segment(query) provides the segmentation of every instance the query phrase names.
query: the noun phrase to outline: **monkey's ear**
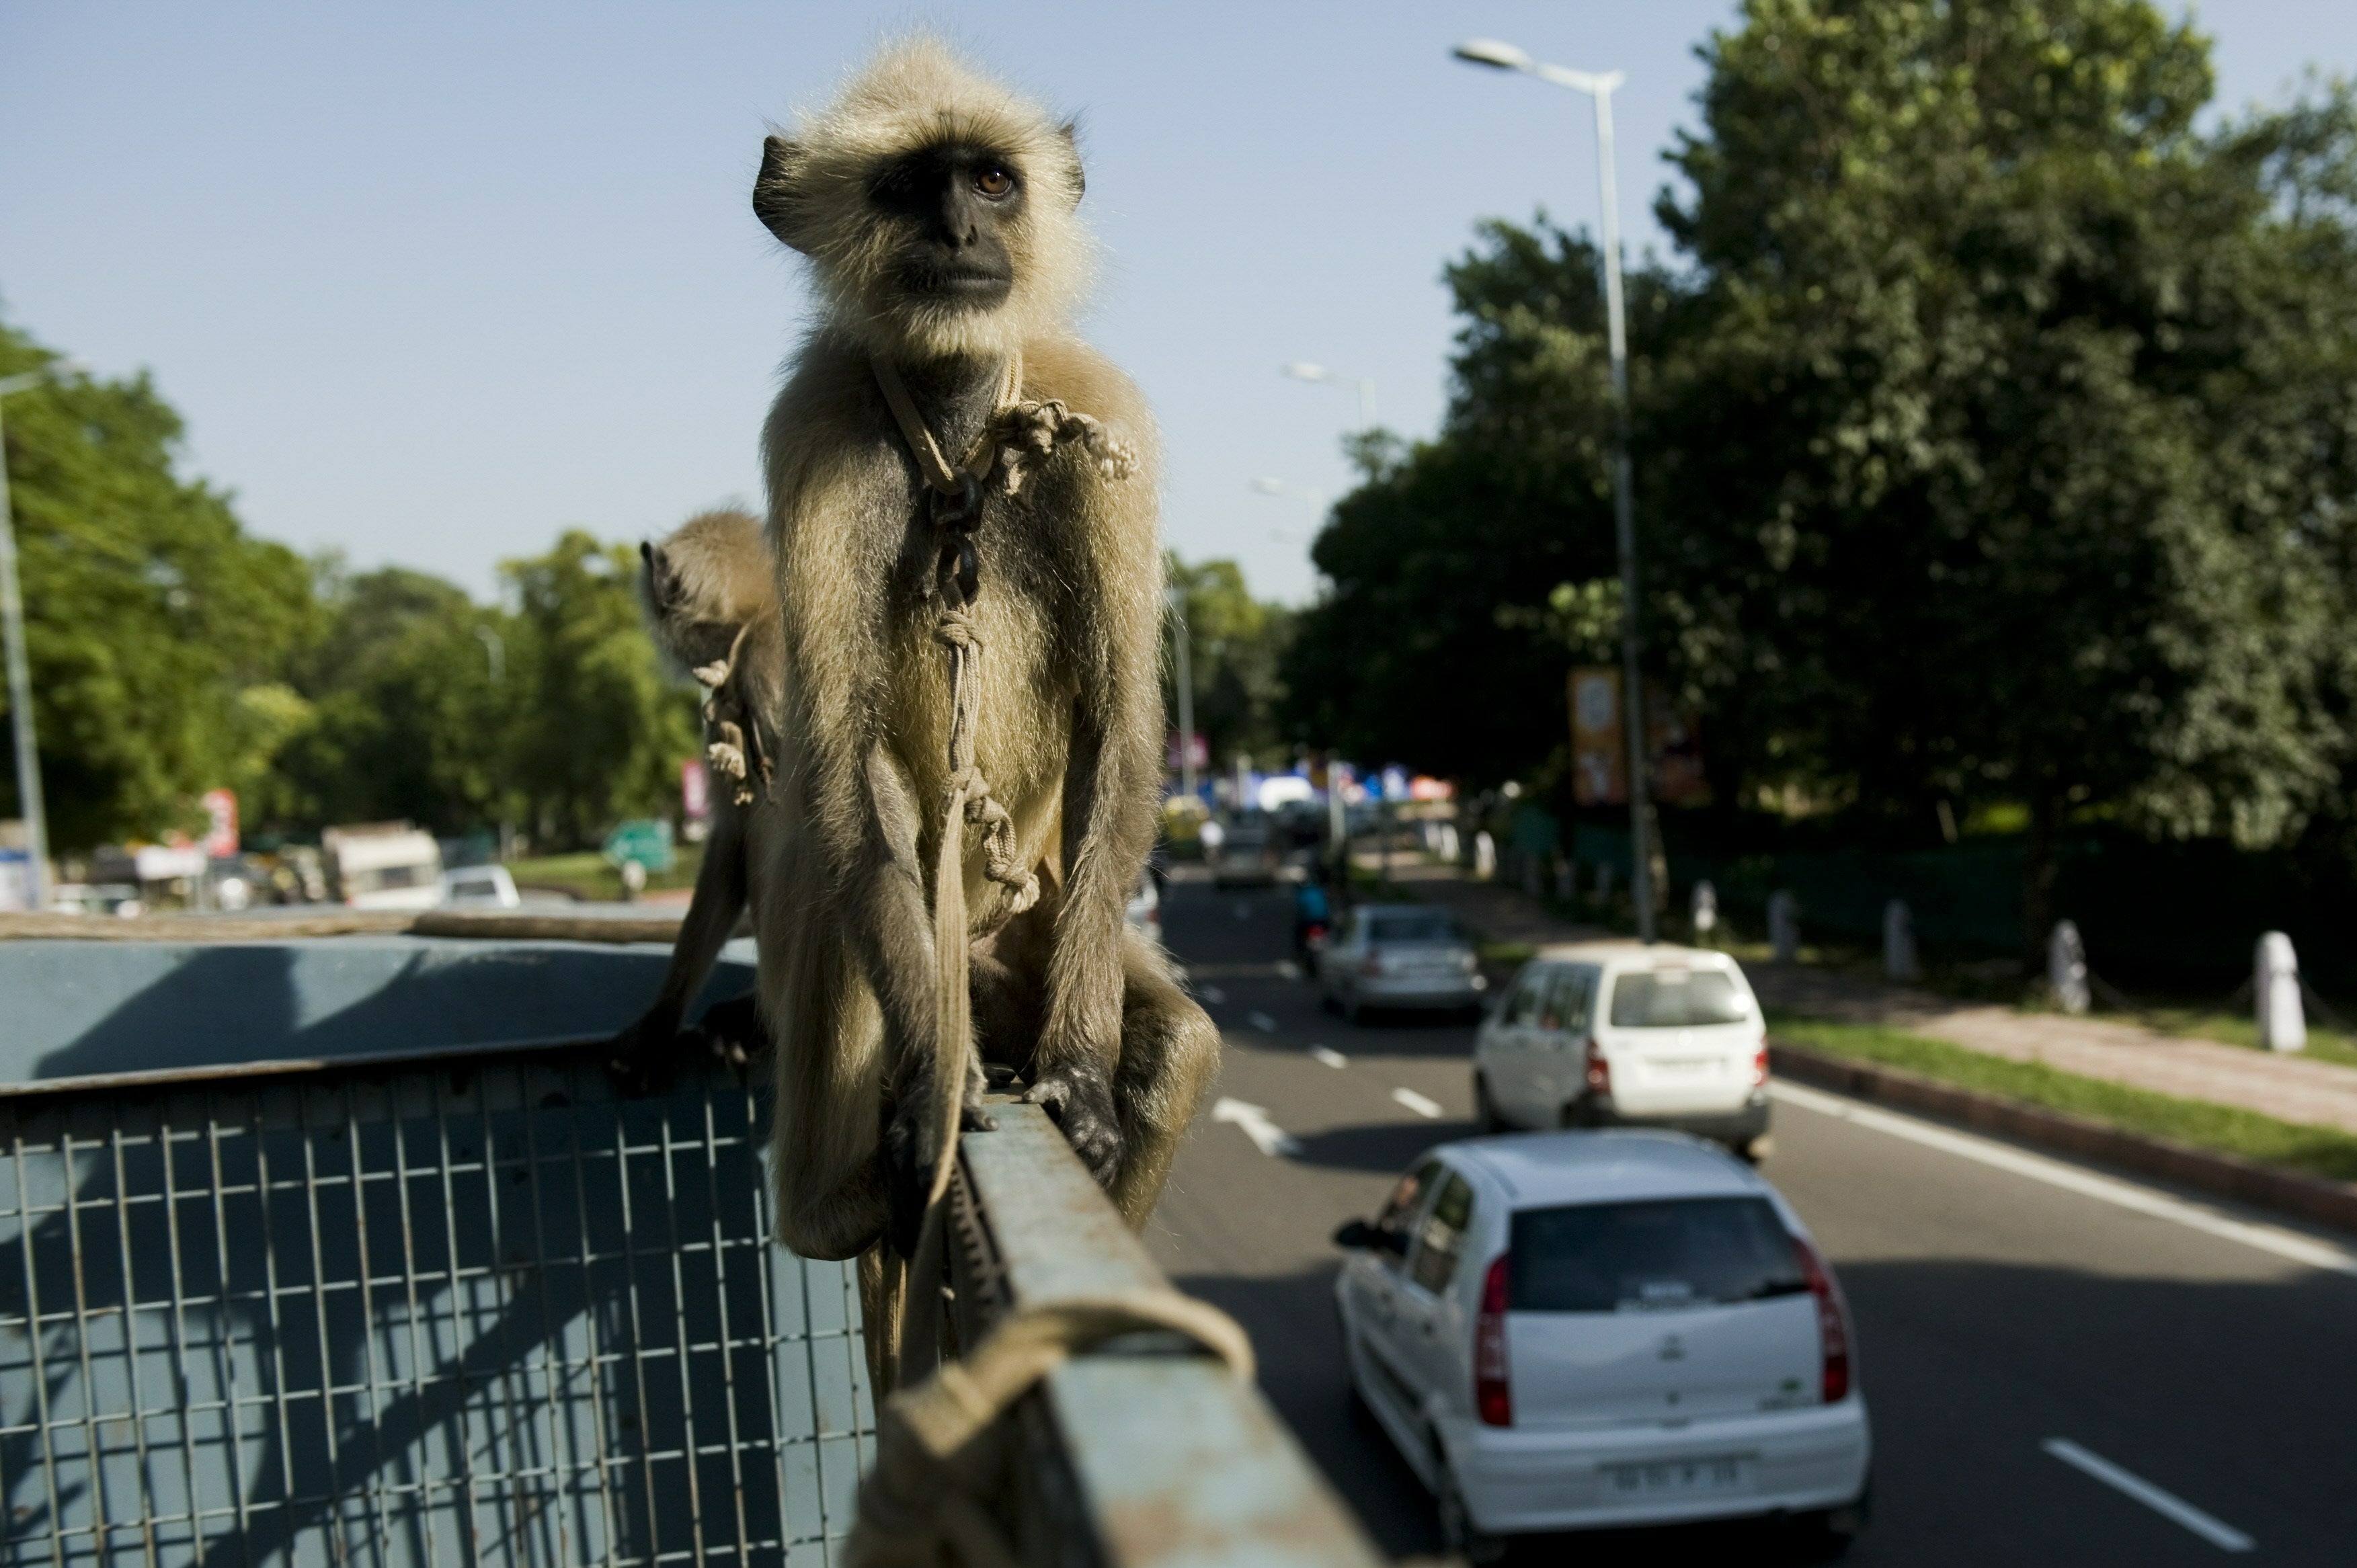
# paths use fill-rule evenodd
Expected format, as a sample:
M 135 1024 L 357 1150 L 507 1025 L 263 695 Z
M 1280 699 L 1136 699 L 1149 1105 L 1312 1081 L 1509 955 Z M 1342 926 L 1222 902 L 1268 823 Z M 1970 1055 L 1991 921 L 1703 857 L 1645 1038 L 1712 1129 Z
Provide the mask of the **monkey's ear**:
M 679 583 L 663 549 L 651 542 L 641 542 L 644 592 L 650 607 L 658 614 L 669 612 L 678 597 Z
M 798 188 L 809 157 L 805 148 L 787 138 L 772 134 L 765 139 L 762 161 L 752 192 L 752 207 L 757 217 L 782 243 L 807 253 L 808 246 L 799 235 L 797 223 Z
M 1077 145 L 1079 121 L 1077 117 L 1067 120 L 1058 130 L 1070 150 L 1072 177 L 1072 202 L 1076 208 L 1085 195 L 1085 175 Z

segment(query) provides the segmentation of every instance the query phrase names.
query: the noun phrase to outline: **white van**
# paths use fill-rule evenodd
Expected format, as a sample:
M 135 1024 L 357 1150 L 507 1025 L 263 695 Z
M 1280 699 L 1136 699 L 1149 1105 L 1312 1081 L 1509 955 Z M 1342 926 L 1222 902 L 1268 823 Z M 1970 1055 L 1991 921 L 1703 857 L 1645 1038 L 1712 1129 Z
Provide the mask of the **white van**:
M 1479 1028 L 1474 1051 L 1474 1092 L 1483 1131 L 1634 1124 L 1670 1127 L 1711 1139 L 1749 1156 L 1764 1153 L 1770 1121 L 1767 1052 L 1763 1016 L 1738 964 L 1723 953 L 1671 945 L 1609 941 L 1547 947 L 1527 963 Z
M 330 828 L 322 833 L 322 852 L 338 900 L 351 908 L 374 909 L 428 909 L 443 902 L 443 865 L 438 843 L 433 836 L 403 822 Z
M 1863 1522 L 1872 1447 L 1851 1318 L 1836 1278 L 1795 1213 L 1769 1183 L 1717 1148 L 1673 1133 L 1582 1132 L 1458 1142 L 1433 1149 L 1405 1175 L 1380 1216 L 1343 1225 L 1334 1240 L 1350 1251 L 1335 1284 L 1352 1390 L 1437 1499 L 1446 1544 L 1476 1563 L 1494 1560 L 1511 1535 L 1745 1517 L 1785 1520 L 1835 1549 Z

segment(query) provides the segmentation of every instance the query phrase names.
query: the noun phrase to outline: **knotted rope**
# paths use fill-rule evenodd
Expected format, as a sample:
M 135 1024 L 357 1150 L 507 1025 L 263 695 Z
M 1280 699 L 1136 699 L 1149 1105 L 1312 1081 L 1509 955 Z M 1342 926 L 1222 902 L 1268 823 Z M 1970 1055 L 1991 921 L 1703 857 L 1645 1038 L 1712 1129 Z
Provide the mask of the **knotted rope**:
M 1051 456 L 1058 445 L 1079 443 L 1108 478 L 1125 477 L 1135 467 L 1133 455 L 1094 419 L 1070 412 L 1060 401 L 1023 403 L 1021 356 L 1010 356 L 1003 371 L 992 414 L 961 467 L 948 464 L 896 367 L 880 354 L 871 359 L 873 372 L 929 490 L 931 520 L 940 534 L 933 590 L 940 606 L 933 634 L 949 658 L 952 711 L 933 893 L 936 1006 L 933 1122 L 939 1140 L 913 1270 L 919 1304 L 901 1349 L 923 1366 L 932 1358 L 933 1286 L 942 1248 L 942 1200 L 952 1176 L 966 1076 L 973 1056 L 968 972 L 968 935 L 963 878 L 964 827 L 982 826 L 988 878 L 1012 890 L 1011 912 L 1020 914 L 1036 904 L 1040 890 L 1034 870 L 1020 864 L 1011 814 L 995 798 L 976 762 L 982 641 L 972 609 L 981 588 L 975 537 L 982 517 L 983 485 L 998 470 L 1002 495 L 1017 496 L 1027 474 Z
M 694 669 L 691 673 L 708 692 L 701 712 L 706 728 L 706 759 L 716 770 L 732 780 L 732 800 L 737 806 L 750 805 L 756 798 L 754 777 L 765 791 L 772 777 L 772 763 L 758 721 L 738 681 L 740 651 L 752 625 L 749 621 L 737 631 L 724 659 Z
M 1176 1330 L 1220 1357 L 1240 1381 L 1250 1382 L 1254 1367 L 1249 1341 L 1233 1320 L 1215 1308 L 1166 1289 L 1060 1301 L 1015 1314 L 993 1328 L 963 1361 L 942 1365 L 922 1383 L 893 1394 L 877 1413 L 876 1464 L 859 1487 L 856 1515 L 845 1547 L 845 1568 L 1017 1568 L 1018 1559 L 984 1504 L 1005 1458 L 991 1437 L 999 1419 L 1023 1394 L 1066 1359 L 1119 1336 L 1142 1330 Z

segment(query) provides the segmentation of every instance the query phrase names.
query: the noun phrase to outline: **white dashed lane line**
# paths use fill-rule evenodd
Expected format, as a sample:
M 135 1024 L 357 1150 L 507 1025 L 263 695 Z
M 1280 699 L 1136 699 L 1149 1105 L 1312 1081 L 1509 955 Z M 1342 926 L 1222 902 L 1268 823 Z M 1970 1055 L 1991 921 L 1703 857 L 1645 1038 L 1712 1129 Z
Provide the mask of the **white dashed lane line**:
M 2040 1444 L 2045 1453 L 2139 1502 L 2227 1552 L 2249 1552 L 2255 1547 L 2253 1539 L 2174 1495 L 2071 1441 L 2060 1437 L 2047 1439 Z
M 1312 1045 L 1308 1053 L 1311 1058 L 1331 1069 L 1345 1069 L 1350 1066 L 1350 1060 L 1346 1056 L 1321 1045 Z
M 1212 1113 L 1214 1122 L 1236 1125 L 1265 1156 L 1278 1157 L 1297 1155 L 1301 1152 L 1301 1144 L 1275 1123 L 1265 1107 L 1224 1097 L 1216 1101 Z
M 1392 1100 L 1417 1115 L 1429 1119 L 1439 1119 L 1444 1113 L 1443 1107 L 1437 1102 L 1407 1088 L 1398 1087 L 1390 1091 Z
M 1199 993 L 1203 1001 L 1215 1005 L 1223 1004 L 1226 1000 L 1226 994 L 1222 988 L 1215 985 L 1204 985 Z
M 1255 1028 L 1266 1033 L 1275 1034 L 1278 1029 L 1277 1020 L 1265 1012 L 1253 1011 L 1247 1014 L 1248 1022 Z

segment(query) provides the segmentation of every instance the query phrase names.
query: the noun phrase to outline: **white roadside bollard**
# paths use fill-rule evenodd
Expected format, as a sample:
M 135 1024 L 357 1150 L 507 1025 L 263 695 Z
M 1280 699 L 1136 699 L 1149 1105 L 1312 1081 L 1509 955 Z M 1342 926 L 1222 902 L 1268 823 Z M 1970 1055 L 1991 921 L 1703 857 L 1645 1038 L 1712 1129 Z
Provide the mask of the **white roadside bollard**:
M 1796 962 L 1800 934 L 1797 902 L 1788 890 L 1779 889 L 1771 892 L 1767 904 L 1767 916 L 1773 961 L 1780 965 Z
M 1441 860 L 1456 865 L 1460 859 L 1460 843 L 1458 830 L 1453 823 L 1443 822 L 1438 831 L 1438 853 Z
M 2051 931 L 2048 949 L 2049 983 L 2055 1003 L 2062 1012 L 2072 1015 L 2084 1015 L 2091 1006 L 2091 983 L 2082 940 L 2074 922 L 2065 919 L 2057 922 Z
M 1691 894 L 1691 914 L 1693 929 L 1698 942 L 1706 940 L 1715 930 L 1717 924 L 1717 907 L 1715 887 L 1707 879 L 1695 882 Z
M 1491 834 L 1485 830 L 1477 832 L 1474 839 L 1473 875 L 1477 880 L 1487 880 L 1495 876 L 1497 863 L 1495 845 Z
M 1894 898 L 1887 902 L 1884 919 L 1883 942 L 1886 976 L 1893 981 L 1910 982 L 1921 978 L 1910 911 L 1903 900 Z
M 2254 983 L 2257 1026 L 2262 1047 L 2271 1051 L 2303 1051 L 2307 1041 L 2301 988 L 2295 949 L 2287 934 L 2273 930 L 2261 936 L 2256 946 Z

